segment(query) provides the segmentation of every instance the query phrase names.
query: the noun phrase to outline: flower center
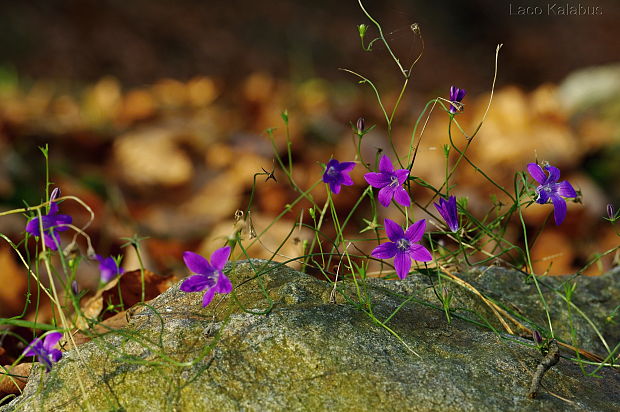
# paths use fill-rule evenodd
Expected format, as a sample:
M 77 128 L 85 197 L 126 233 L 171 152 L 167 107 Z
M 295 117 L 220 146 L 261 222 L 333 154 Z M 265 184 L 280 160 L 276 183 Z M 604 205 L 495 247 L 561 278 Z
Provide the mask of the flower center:
M 404 252 L 408 250 L 409 250 L 410 244 L 410 243 L 407 239 L 403 238 L 401 238 L 396 242 L 396 246 L 399 251 Z
M 339 173 L 336 169 L 336 168 L 332 166 L 328 168 L 327 173 L 328 176 L 333 177 L 337 176 Z
M 399 186 L 399 182 L 397 176 L 395 175 L 393 175 L 389 177 L 391 181 L 389 185 L 391 187 L 395 187 Z
M 547 194 L 551 194 L 553 190 L 550 186 L 551 185 L 545 185 L 544 184 L 543 189 Z

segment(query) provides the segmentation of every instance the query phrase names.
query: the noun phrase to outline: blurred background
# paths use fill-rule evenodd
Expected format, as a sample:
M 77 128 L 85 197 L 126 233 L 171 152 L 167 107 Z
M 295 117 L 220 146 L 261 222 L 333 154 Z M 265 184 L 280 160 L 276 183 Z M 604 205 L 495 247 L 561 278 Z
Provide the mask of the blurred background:
M 338 68 L 350 68 L 376 81 L 388 105 L 395 100 L 403 78 L 378 42 L 371 54 L 361 50 L 356 25 L 368 22 L 355 1 L 241 0 L 80 0 L 19 2 L 2 0 L 0 18 L 0 209 L 7 210 L 45 201 L 45 168 L 38 146 L 49 144 L 51 179 L 65 194 L 81 197 L 97 215 L 87 231 L 100 255 L 124 253 L 128 270 L 138 265 L 120 237 L 149 236 L 142 244 L 148 268 L 158 273 L 185 275 L 180 255 L 187 249 L 208 255 L 233 233 L 235 211 L 247 207 L 254 174 L 274 167 L 273 148 L 264 130 L 274 127 L 279 153 L 286 153 L 282 110 L 288 110 L 296 176 L 301 187 L 309 187 L 322 173 L 320 162 L 354 159 L 350 122 L 363 115 L 367 126 L 378 125 L 363 141 L 364 158 L 371 159 L 379 146 L 389 151 L 385 125 L 371 90 Z M 387 37 L 406 66 L 421 52 L 422 43 L 410 29 L 417 22 L 424 40 L 424 55 L 413 69 L 411 85 L 396 117 L 393 134 L 397 147 L 406 148 L 415 121 L 426 102 L 438 96 L 446 98 L 452 84 L 467 90 L 464 112 L 457 118 L 469 133 L 479 124 L 489 99 L 496 44 L 502 43 L 495 97 L 485 123 L 470 149 L 471 158 L 497 181 L 511 189 L 513 174 L 535 160 L 551 162 L 583 195 L 583 204 L 569 203 L 568 219 L 558 228 L 550 221 L 532 251 L 537 272 L 572 273 L 595 255 L 619 244 L 612 226 L 603 219 L 608 202 L 620 208 L 620 50 L 616 31 L 620 8 L 616 0 L 564 1 L 560 6 L 583 4 L 597 14 L 573 16 L 547 14 L 548 4 L 537 0 L 518 3 L 543 8 L 543 15 L 511 16 L 511 2 L 490 0 L 428 2 L 424 1 L 365 1 L 368 11 L 382 23 Z M 439 185 L 443 178 L 442 145 L 447 144 L 447 113 L 435 109 L 427 125 L 412 174 Z M 277 182 L 259 177 L 252 211 L 254 228 L 261 232 L 295 195 L 276 166 Z M 27 274 L 4 242 L 0 248 L 0 317 L 21 313 Z M 481 216 L 490 210 L 490 195 L 498 192 L 463 162 L 455 178 L 457 196 L 468 196 L 471 213 Z M 256 257 L 269 257 L 300 215 L 289 214 L 250 253 Z M 0 217 L 0 231 L 15 241 L 22 239 L 26 220 L 19 214 Z M 365 187 L 360 166 L 352 176 L 358 184 L 337 197 L 339 207 L 345 214 Z M 526 219 L 533 234 L 551 212 L 551 205 L 527 208 Z M 97 264 L 87 263 L 79 274 L 81 287 L 95 288 L 98 278 Z M 69 200 L 60 207 L 80 225 L 88 220 L 87 212 Z M 298 254 L 303 233 L 296 233 L 281 252 L 290 256 Z M 613 265 L 610 255 L 587 273 L 597 275 Z M 429 192 L 417 187 L 412 196 L 424 205 L 432 196 Z M 370 217 L 364 208 L 351 225 L 352 234 L 365 226 L 360 217 Z M 517 225 L 505 235 L 516 242 L 520 241 Z M 326 197 L 322 186 L 314 194 L 319 203 Z M 370 28 L 366 37 L 372 39 L 377 32 Z

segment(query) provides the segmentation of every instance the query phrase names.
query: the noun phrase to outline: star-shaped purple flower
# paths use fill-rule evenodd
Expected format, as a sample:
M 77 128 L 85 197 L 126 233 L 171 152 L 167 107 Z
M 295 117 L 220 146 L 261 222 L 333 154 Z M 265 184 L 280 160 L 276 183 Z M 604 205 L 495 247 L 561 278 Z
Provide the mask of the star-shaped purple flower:
M 110 281 L 120 274 L 124 273 L 124 269 L 120 268 L 116 261 L 111 257 L 104 258 L 96 253 L 95 257 L 99 262 L 100 277 L 102 282 L 106 283 Z
M 373 172 L 367 173 L 363 176 L 371 187 L 379 188 L 378 199 L 380 204 L 387 208 L 393 198 L 399 205 L 407 207 L 411 205 L 411 200 L 409 194 L 402 186 L 407 179 L 410 170 L 404 169 L 394 170 L 393 164 L 387 156 L 384 154 L 380 160 L 378 173 Z
M 52 364 L 58 362 L 62 357 L 62 352 L 54 347 L 63 335 L 59 332 L 53 332 L 46 335 L 44 339 L 36 338 L 28 345 L 23 353 L 23 356 L 36 356 L 39 362 L 45 366 L 47 373 L 52 369 Z
M 450 91 L 450 96 L 449 100 L 453 102 L 458 102 L 460 103 L 466 94 L 466 90 L 458 88 L 454 86 L 451 86 Z M 461 110 L 451 104 L 449 110 L 450 113 L 454 114 L 459 111 Z
M 425 247 L 417 243 L 421 240 L 424 234 L 426 223 L 424 219 L 417 221 L 405 231 L 398 224 L 387 218 L 383 221 L 386 233 L 391 242 L 387 242 L 379 245 L 372 251 L 371 256 L 381 259 L 388 259 L 394 257 L 394 264 L 397 274 L 400 279 L 404 279 L 407 275 L 411 267 L 411 260 L 426 262 L 432 260 L 432 255 Z
M 353 185 L 354 183 L 349 174 L 357 164 L 354 162 L 340 162 L 335 159 L 331 159 L 326 165 L 326 169 L 321 180 L 329 185 L 331 191 L 335 194 L 339 194 L 342 185 Z
M 232 285 L 227 276 L 223 273 L 223 269 L 228 260 L 231 250 L 232 249 L 228 246 L 215 250 L 211 256 L 211 262 L 200 255 L 188 251 L 184 252 L 183 257 L 185 264 L 192 272 L 197 274 L 185 279 L 179 289 L 185 292 L 197 292 L 207 289 L 203 299 L 203 307 L 206 307 L 212 300 L 216 292 L 224 294 L 230 293 L 232 289 Z
M 567 210 L 566 201 L 562 198 L 574 198 L 578 195 L 571 184 L 566 181 L 558 182 L 560 175 L 560 169 L 549 165 L 543 167 L 549 173 L 548 177 L 541 166 L 535 163 L 528 163 L 527 168 L 529 173 L 540 185 L 535 189 L 538 196 L 536 202 L 540 204 L 544 204 L 551 200 L 554 208 L 554 217 L 556 225 L 560 225 L 566 217 Z
M 42 222 L 44 243 L 50 250 L 56 250 L 60 242 L 59 234 L 56 232 L 64 231 L 68 229 L 67 225 L 72 224 L 72 216 L 66 215 L 58 214 L 59 210 L 58 206 L 56 202 L 51 202 L 49 212 L 41 217 Z M 32 235 L 37 237 L 41 236 L 39 221 L 39 217 L 35 217 L 28 222 L 25 230 Z
M 442 198 L 439 199 L 439 203 L 434 203 L 434 205 L 443 218 L 445 222 L 449 228 L 452 232 L 456 232 L 459 227 L 458 215 L 457 211 L 456 198 L 455 196 L 450 196 L 447 201 Z

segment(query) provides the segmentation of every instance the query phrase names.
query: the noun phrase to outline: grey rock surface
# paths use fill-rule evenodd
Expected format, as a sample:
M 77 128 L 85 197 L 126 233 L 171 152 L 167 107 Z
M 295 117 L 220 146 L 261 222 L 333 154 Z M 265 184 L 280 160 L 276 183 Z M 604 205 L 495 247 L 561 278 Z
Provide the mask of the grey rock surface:
M 236 262 L 229 275 L 235 287 L 235 296 L 217 296 L 208 308 L 201 308 L 202 293 L 182 293 L 176 284 L 146 306 L 134 310 L 126 328 L 108 333 L 65 353 L 63 358 L 48 375 L 36 366 L 22 395 L 0 411 L 236 411 L 305 410 L 384 411 L 616 411 L 620 409 L 620 372 L 606 368 L 599 371 L 600 378 L 585 376 L 577 364 L 566 359 L 575 355 L 564 351 L 564 358 L 544 376 L 540 397 L 533 400 L 526 397 L 533 374 L 542 356 L 525 338 L 495 332 L 458 317 L 474 317 L 471 309 L 486 317 L 489 323 L 501 331 L 499 323 L 474 294 L 444 280 L 454 295 L 452 321 L 448 323 L 434 295 L 429 277 L 414 273 L 404 280 L 369 280 L 367 290 L 373 301 L 373 313 L 382 320 L 408 296 L 414 296 L 387 324 L 401 341 L 339 295 L 335 303 L 330 300 L 331 285 L 283 266 L 269 266 L 262 260 Z M 547 321 L 534 288 L 521 273 L 499 268 L 479 268 L 462 277 L 469 284 L 542 325 Z M 619 270 L 597 278 L 579 278 L 574 300 L 602 328 L 600 332 L 612 347 L 618 343 L 618 330 L 608 318 L 618 301 Z M 543 289 L 549 303 L 557 336 L 566 336 L 566 305 L 553 290 L 568 278 L 544 279 Z M 593 352 L 603 347 L 598 336 L 573 315 L 580 343 Z M 351 297 L 357 296 L 353 285 L 339 285 Z M 260 277 L 253 269 L 263 267 Z

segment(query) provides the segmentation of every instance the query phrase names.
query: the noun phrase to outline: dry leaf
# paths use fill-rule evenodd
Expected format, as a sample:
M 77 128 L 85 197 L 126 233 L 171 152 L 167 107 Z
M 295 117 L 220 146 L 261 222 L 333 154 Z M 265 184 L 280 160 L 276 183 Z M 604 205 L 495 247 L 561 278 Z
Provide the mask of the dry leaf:
M 122 311 L 104 320 L 103 322 L 99 323 L 87 331 L 83 332 L 79 330 L 74 331 L 74 333 L 71 339 L 67 339 L 62 345 L 63 350 L 68 350 L 92 340 L 92 335 L 100 335 L 112 330 L 123 328 L 128 322 L 128 311 Z
M 560 275 L 574 273 L 575 268 L 572 263 L 574 259 L 573 249 L 565 234 L 560 230 L 556 228 L 549 228 L 541 234 L 530 251 L 534 270 L 535 273 L 547 273 L 551 275 Z
M 123 135 L 117 138 L 114 145 L 114 158 L 118 171 L 124 182 L 130 185 L 139 186 L 143 185 L 172 187 L 187 183 L 193 177 L 193 165 L 188 155 L 176 146 L 174 131 L 158 128 L 152 128 Z
M 191 104 L 196 107 L 202 107 L 211 103 L 218 95 L 218 91 L 215 83 L 213 79 L 206 77 L 200 77 L 190 80 L 187 84 L 187 90 L 189 99 Z
M 120 124 L 130 124 L 134 122 L 146 119 L 154 115 L 156 111 L 155 103 L 152 94 L 146 90 L 139 89 L 128 92 L 124 98 L 122 108 L 118 116 Z
M 13 394 L 17 395 L 21 393 L 21 390 L 25 387 L 33 364 L 31 363 L 20 363 L 19 365 L 13 366 L 8 365 L 0 370 L 0 399 L 8 395 Z M 12 379 L 8 376 L 4 376 L 7 372 L 13 375 L 24 376 L 22 377 L 13 376 Z
M 127 309 L 141 301 L 142 289 L 141 270 L 135 270 L 126 273 L 114 279 L 97 292 L 96 295 L 87 300 L 82 306 L 82 312 L 86 318 L 95 318 L 101 314 L 105 307 L 112 306 L 116 308 L 120 307 L 122 297 L 123 307 Z M 166 290 L 173 284 L 173 276 L 161 276 L 157 275 L 145 269 L 144 274 L 144 293 L 145 301 L 153 299 Z M 80 317 L 76 323 L 78 328 L 83 329 L 87 327 L 86 319 Z M 115 316 L 114 312 L 104 312 L 102 316 L 104 320 Z M 122 296 L 119 299 L 119 289 Z
M 21 267 L 17 265 L 12 256 L 12 251 L 8 246 L 2 245 L 0 248 L 0 283 L 3 287 L 0 287 L 0 317 L 5 317 L 12 316 L 20 312 L 23 307 L 23 296 L 26 289 L 26 285 L 27 279 L 25 274 Z

